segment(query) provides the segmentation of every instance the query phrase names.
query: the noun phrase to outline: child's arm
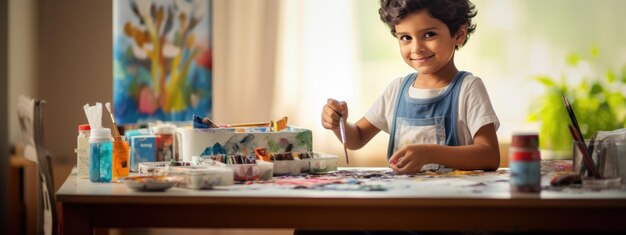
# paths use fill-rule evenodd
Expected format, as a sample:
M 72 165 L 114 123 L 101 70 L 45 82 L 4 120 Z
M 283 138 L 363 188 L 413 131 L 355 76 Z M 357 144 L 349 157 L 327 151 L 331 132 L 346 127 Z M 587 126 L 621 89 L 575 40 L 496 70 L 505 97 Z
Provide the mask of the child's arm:
M 494 124 L 492 123 L 480 128 L 473 138 L 474 144 L 462 146 L 448 146 L 432 144 L 417 144 L 404 146 L 394 153 L 390 160 L 390 167 L 398 174 L 407 174 L 419 172 L 424 164 L 433 163 L 441 164 L 447 167 L 465 170 L 495 170 L 499 167 L 500 161 L 498 141 Z
M 369 142 L 380 130 L 373 125 L 366 118 L 362 118 L 356 123 L 350 123 L 346 122 L 346 144 L 348 148 L 354 150 L 359 149 Z M 327 103 L 324 107 L 322 113 L 322 124 L 324 128 L 331 130 L 334 132 L 338 139 L 341 139 L 339 128 L 339 118 L 343 115 L 347 120 L 348 114 L 348 110 L 346 102 L 339 102 L 333 99 L 328 99 Z

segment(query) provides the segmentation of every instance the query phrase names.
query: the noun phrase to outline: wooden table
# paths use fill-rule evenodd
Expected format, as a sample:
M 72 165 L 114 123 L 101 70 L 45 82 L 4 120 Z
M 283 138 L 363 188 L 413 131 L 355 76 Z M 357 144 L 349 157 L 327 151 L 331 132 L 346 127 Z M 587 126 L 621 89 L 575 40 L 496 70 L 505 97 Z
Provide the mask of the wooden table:
M 387 191 L 369 191 L 340 189 L 328 190 L 294 189 L 290 186 L 277 186 L 273 184 L 238 185 L 216 190 L 197 190 L 174 188 L 164 192 L 139 192 L 131 190 L 121 183 L 90 183 L 88 179 L 78 179 L 73 172 L 56 194 L 62 208 L 62 229 L 65 234 L 92 234 L 93 228 L 136 228 L 140 227 L 181 228 L 287 228 L 333 230 L 406 230 L 427 231 L 431 230 L 450 231 L 526 231 L 531 230 L 553 231 L 557 230 L 626 231 L 626 190 L 621 189 L 596 192 L 582 189 L 566 189 L 561 191 L 545 189 L 539 194 L 513 194 L 509 192 L 507 170 L 473 175 L 459 175 L 400 177 L 372 182 L 387 186 Z M 543 184 L 547 185 L 548 176 L 544 176 Z

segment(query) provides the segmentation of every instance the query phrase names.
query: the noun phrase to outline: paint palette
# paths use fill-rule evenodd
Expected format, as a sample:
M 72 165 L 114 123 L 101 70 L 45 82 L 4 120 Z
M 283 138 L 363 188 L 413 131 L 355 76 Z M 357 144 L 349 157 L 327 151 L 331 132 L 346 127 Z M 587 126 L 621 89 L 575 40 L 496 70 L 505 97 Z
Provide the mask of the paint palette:
M 218 166 L 230 168 L 234 173 L 234 177 L 233 177 L 235 181 L 245 181 L 264 180 L 268 180 L 272 179 L 274 167 L 272 162 L 267 162 L 259 160 L 252 164 L 226 164 L 204 157 L 193 156 L 192 161 L 193 165 L 198 166 Z
M 314 152 L 314 156 L 310 159 L 305 159 L 310 162 L 309 163 L 309 170 L 306 172 L 313 173 L 323 173 L 331 171 L 336 171 L 337 169 L 338 158 L 336 155 L 328 154 L 324 153 Z
M 299 175 L 303 173 L 323 173 L 337 170 L 338 157 L 334 155 L 317 152 L 310 152 L 306 153 L 285 153 L 273 154 L 270 158 L 274 164 L 274 176 L 291 175 Z M 293 157 L 288 157 L 294 154 Z M 286 157 L 281 155 L 286 155 Z
M 234 181 L 243 181 L 266 180 L 270 180 L 273 175 L 273 163 L 261 161 L 257 161 L 257 164 L 246 164 L 226 165 L 230 168 L 234 170 Z
M 273 174 L 274 176 L 291 175 L 300 175 L 303 171 L 303 169 L 309 162 L 305 160 L 301 160 L 296 160 L 274 161 Z
M 139 175 L 146 176 L 150 176 L 157 175 L 158 170 L 164 168 L 168 167 L 187 166 L 192 166 L 191 162 L 175 161 L 163 161 L 159 162 L 140 162 L 139 165 L 138 169 L 139 171 Z
M 234 173 L 232 169 L 227 167 L 221 166 L 185 166 L 181 167 L 174 167 L 164 168 L 159 170 L 159 175 L 167 175 L 178 182 L 177 187 L 181 187 L 195 189 L 211 189 L 215 186 L 226 186 L 234 184 Z
M 130 188 L 139 191 L 164 191 L 174 186 L 177 182 L 169 177 L 161 176 L 128 176 L 130 177 L 125 177 L 118 179 L 119 182 L 123 182 Z

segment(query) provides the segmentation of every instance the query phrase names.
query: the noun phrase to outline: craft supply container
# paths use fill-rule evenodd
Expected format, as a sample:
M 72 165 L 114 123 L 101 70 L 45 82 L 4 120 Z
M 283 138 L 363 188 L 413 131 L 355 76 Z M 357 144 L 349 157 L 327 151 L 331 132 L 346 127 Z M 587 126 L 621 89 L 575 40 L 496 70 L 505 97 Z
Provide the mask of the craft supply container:
M 89 178 L 89 143 L 90 127 L 88 124 L 78 125 L 77 147 L 75 151 L 77 154 L 77 174 L 79 178 Z
M 195 189 L 211 189 L 216 186 L 226 186 L 234 184 L 234 172 L 231 168 L 222 166 L 221 167 L 215 166 L 178 166 L 176 167 L 172 167 L 162 168 L 158 170 L 158 175 L 165 175 L 177 181 L 177 187 L 181 187 Z
M 111 182 L 112 178 L 112 144 L 113 140 L 110 129 L 106 128 L 95 128 L 91 130 L 89 141 L 89 157 L 90 159 L 89 176 L 91 182 Z
M 273 175 L 273 162 L 256 161 L 258 162 L 255 164 L 238 164 L 226 165 L 234 171 L 234 181 L 242 181 L 265 180 L 270 180 Z
M 290 126 L 285 129 L 278 132 L 265 132 L 266 128 L 220 128 L 200 129 L 180 128 L 176 129 L 181 140 L 181 153 L 183 161 L 191 161 L 192 156 L 215 155 L 222 150 L 227 154 L 240 154 L 246 156 L 254 153 L 255 148 L 267 148 L 269 153 L 298 152 L 312 152 L 312 131 L 305 129 Z
M 273 175 L 275 176 L 290 175 L 300 175 L 302 172 L 303 165 L 308 163 L 307 161 L 297 159 L 299 160 L 289 160 L 277 161 L 273 161 Z
M 509 151 L 509 165 L 511 174 L 510 179 L 510 186 L 511 192 L 532 193 L 537 193 L 541 191 L 541 159 L 539 149 L 539 138 L 537 133 L 513 133 L 512 142 Z
M 139 175 L 149 176 L 156 175 L 159 171 L 161 169 L 169 167 L 190 166 L 192 166 L 191 162 L 174 161 L 172 162 L 166 161 L 163 161 L 159 162 L 143 162 L 139 163 L 138 169 Z
M 314 152 L 314 157 L 306 160 L 309 161 L 309 168 L 308 172 L 313 173 L 323 173 L 331 171 L 336 171 L 337 169 L 338 157 L 334 155 L 316 152 Z
M 588 146 L 591 152 L 591 157 L 593 161 L 600 178 L 593 177 L 589 174 L 589 170 L 584 167 L 583 158 L 582 154 L 577 146 L 580 142 L 574 141 L 573 156 L 573 170 L 577 173 L 581 173 L 582 183 L 584 187 L 600 189 L 603 188 L 617 188 L 624 184 L 623 183 L 626 176 L 626 143 L 623 141 L 608 140 L 606 141 L 596 141 L 591 145 L 589 145 L 589 141 L 585 141 L 586 146 Z
M 130 160 L 130 172 L 137 172 L 140 163 L 145 162 L 156 162 L 157 140 L 159 137 L 155 135 L 136 135 L 130 138 L 131 151 Z

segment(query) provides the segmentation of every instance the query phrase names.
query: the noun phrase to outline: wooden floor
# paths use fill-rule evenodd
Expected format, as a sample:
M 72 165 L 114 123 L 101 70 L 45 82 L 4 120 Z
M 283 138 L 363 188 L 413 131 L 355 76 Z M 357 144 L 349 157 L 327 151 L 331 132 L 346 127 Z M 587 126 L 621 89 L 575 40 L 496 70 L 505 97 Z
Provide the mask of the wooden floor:
M 293 230 L 286 230 L 264 229 L 255 230 L 243 229 L 127 229 L 123 230 L 115 229 L 108 230 L 108 234 L 112 235 L 124 235 L 128 234 L 137 235 L 172 235 L 176 234 L 195 235 L 234 235 L 238 234 L 255 235 L 289 235 L 293 234 Z M 107 234 L 104 230 L 102 234 Z

